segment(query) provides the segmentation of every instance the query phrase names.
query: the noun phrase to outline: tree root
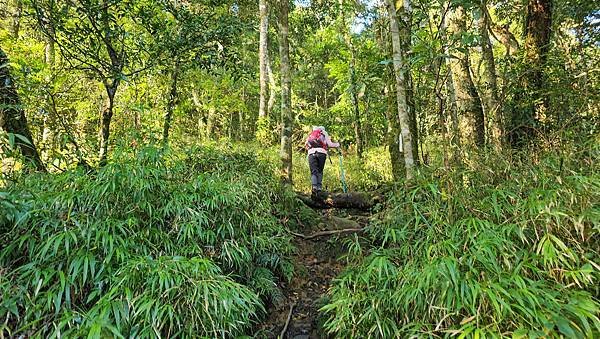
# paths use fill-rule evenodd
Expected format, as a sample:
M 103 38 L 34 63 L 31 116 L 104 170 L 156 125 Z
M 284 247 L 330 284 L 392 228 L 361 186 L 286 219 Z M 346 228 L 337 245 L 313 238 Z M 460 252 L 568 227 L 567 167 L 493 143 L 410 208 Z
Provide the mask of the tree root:
M 350 233 L 361 232 L 365 229 L 363 228 L 347 228 L 349 229 L 331 230 L 321 231 L 314 233 L 310 235 L 305 235 L 303 234 L 290 231 L 291 234 L 295 236 L 299 237 L 305 240 L 308 240 L 323 236 L 338 234 L 343 234 Z
M 280 334 L 279 338 L 282 339 L 283 339 L 286 333 L 290 322 L 292 317 L 293 309 L 295 307 L 296 303 L 295 301 L 294 303 L 290 304 L 290 307 L 286 322 Z

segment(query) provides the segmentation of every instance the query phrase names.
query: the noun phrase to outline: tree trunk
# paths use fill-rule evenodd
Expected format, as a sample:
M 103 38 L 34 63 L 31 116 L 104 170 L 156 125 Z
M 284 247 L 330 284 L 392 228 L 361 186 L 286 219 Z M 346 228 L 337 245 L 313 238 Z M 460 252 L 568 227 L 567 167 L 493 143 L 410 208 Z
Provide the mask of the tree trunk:
M 391 161 L 393 178 L 396 182 L 404 178 L 404 160 L 402 156 L 400 141 L 401 135 L 397 117 L 396 118 L 397 106 L 395 101 L 395 97 L 390 94 L 394 92 L 394 85 L 385 86 L 385 96 L 387 101 L 386 116 L 388 122 L 387 137 L 388 152 L 389 152 Z
M 448 97 L 450 102 L 450 115 L 452 131 L 452 136 L 450 141 L 451 147 L 453 151 L 453 162 L 458 165 L 462 163 L 462 158 L 461 154 L 462 150 L 462 145 L 460 129 L 458 115 L 458 108 L 455 88 L 454 87 L 453 73 L 450 67 L 448 67 L 448 78 L 446 81 L 446 88 L 448 93 Z
M 26 117 L 22 108 L 20 100 L 14 82 L 10 73 L 9 62 L 8 58 L 0 47 L 0 127 L 8 133 L 19 135 L 27 139 L 27 143 L 19 139 L 15 139 L 25 159 L 31 163 L 38 171 L 46 171 L 35 145 L 30 131 L 28 127 Z
M 473 81 L 471 74 L 469 52 L 466 51 L 463 58 L 460 60 L 460 64 L 463 76 L 462 86 L 465 86 L 466 94 L 464 104 L 465 104 L 464 111 L 467 114 L 472 117 L 474 126 L 474 143 L 479 147 L 485 146 L 485 121 L 483 107 L 481 99 Z M 465 93 L 461 91 L 460 93 Z
M 243 121 L 242 117 L 241 110 L 232 110 L 230 114 L 229 132 L 229 136 L 230 140 L 237 141 L 241 140 L 242 132 L 241 127 L 242 129 L 242 121 Z M 245 92 L 242 88 L 241 101 L 245 103 Z
M 414 93 L 414 84 L 412 80 L 413 78 L 409 69 L 406 74 L 407 86 L 407 92 L 406 92 L 410 126 L 409 127 L 411 134 L 413 158 L 417 166 L 419 163 L 419 130 L 418 126 L 416 105 Z M 407 51 L 408 49 L 404 50 Z
M 267 117 L 268 110 L 267 107 L 268 76 L 267 63 L 268 65 L 267 59 L 268 47 L 267 43 L 268 35 L 268 15 L 267 0 L 259 0 L 260 29 L 259 36 L 259 67 L 260 71 L 259 80 L 260 90 L 259 113 L 259 119 L 263 119 Z
M 179 60 L 176 60 L 171 77 L 171 84 L 168 101 L 163 128 L 163 144 L 168 145 L 169 132 L 170 130 L 174 109 L 176 105 L 177 101 L 177 84 L 180 71 L 180 64 Z
M 44 161 L 48 161 L 49 154 L 52 148 L 52 131 L 50 127 L 50 112 L 53 105 L 50 90 L 48 89 L 45 94 L 45 102 L 46 104 L 44 109 L 43 130 L 41 144 L 40 148 L 41 156 Z M 45 63 L 49 66 L 51 75 L 53 73 L 55 62 L 55 50 L 54 41 L 51 37 L 54 35 L 53 26 L 49 25 L 48 29 L 51 35 L 46 37 L 45 54 Z M 47 76 L 45 80 L 47 83 L 51 83 L 51 77 Z
M 490 121 L 488 125 L 491 131 L 491 139 L 496 146 L 500 148 L 502 137 L 502 128 L 503 126 L 502 111 L 499 105 L 499 92 L 497 82 L 496 68 L 492 45 L 489 37 L 490 23 L 489 14 L 487 8 L 487 0 L 481 0 L 480 6 L 481 12 L 481 17 L 479 23 L 479 29 L 481 37 L 481 42 L 482 56 L 484 63 L 485 86 L 489 92 L 488 109 L 488 118 Z
M 464 52 L 457 52 L 459 60 L 454 84 L 458 100 L 458 107 L 461 114 L 470 118 L 472 129 L 472 137 L 475 145 L 482 148 L 485 144 L 485 127 L 483 107 L 478 93 L 471 75 L 470 64 L 470 59 L 468 46 L 463 46 Z M 466 32 L 465 12 L 462 7 L 458 7 L 455 13 L 454 20 L 452 19 L 451 32 L 458 34 L 462 34 Z
M 448 168 L 450 165 L 450 158 L 448 150 L 448 144 L 446 143 L 448 132 L 446 110 L 446 99 L 442 93 L 444 84 L 442 78 L 442 58 L 437 57 L 434 61 L 433 66 L 433 72 L 435 75 L 435 80 L 434 89 L 436 100 L 435 102 L 438 110 L 438 114 L 437 118 L 442 141 L 443 161 L 444 167 Z M 442 30 L 439 35 L 444 34 Z
M 115 79 L 110 83 L 105 80 L 104 84 L 107 94 L 107 102 L 106 106 L 103 110 L 101 120 L 100 146 L 99 155 L 99 165 L 104 166 L 107 162 L 108 149 L 110 132 L 110 124 L 112 119 L 114 108 L 114 98 L 119 84 L 119 80 Z
M 241 108 L 238 112 L 238 117 L 239 125 L 237 131 L 237 140 L 240 141 L 244 141 L 249 139 L 247 137 L 249 132 L 251 129 L 246 123 L 247 120 L 245 116 L 244 112 Z
M 54 41 L 52 37 L 46 37 L 45 54 L 45 60 L 46 64 L 50 66 L 52 68 L 54 67 L 56 58 L 55 47 Z M 51 36 L 54 36 L 53 28 L 50 24 L 49 29 Z
M 14 8 L 12 14 L 12 20 L 10 28 L 10 33 L 13 39 L 17 40 L 19 37 L 21 20 L 23 8 L 23 1 L 21 0 L 14 0 Z
M 524 77 L 523 90 L 525 92 L 522 98 L 526 104 L 526 108 L 513 112 L 510 132 L 509 137 L 511 144 L 514 148 L 518 148 L 522 146 L 530 139 L 534 136 L 540 118 L 546 114 L 548 109 L 548 102 L 543 92 L 544 88 L 544 74 L 543 69 L 545 64 L 551 36 L 552 14 L 552 0 L 529 0 L 527 11 L 525 33 L 525 62 L 527 69 Z
M 43 120 L 43 129 L 40 149 L 41 157 L 43 161 L 47 162 L 50 156 L 52 148 L 52 144 L 51 140 L 52 138 L 50 124 L 50 114 L 48 110 L 44 108 L 43 111 L 44 115 Z
M 142 119 L 141 115 L 143 110 L 141 107 L 139 107 L 133 110 L 134 117 L 133 115 L 133 117 L 134 127 L 137 132 L 140 132 L 142 123 Z M 135 95 L 135 102 L 141 103 L 140 94 L 141 96 L 146 103 L 148 99 L 147 96 L 143 94 L 145 93 L 140 93 L 140 91 L 138 87 L 138 83 L 134 80 L 133 80 Z
M 269 98 L 267 106 L 267 116 L 270 116 L 272 114 L 276 99 L 276 82 L 275 77 L 272 71 L 271 62 L 270 56 L 267 48 L 267 71 L 269 83 Z
M 279 26 L 280 44 L 279 48 L 280 52 L 281 76 L 281 116 L 282 124 L 280 157 L 282 162 L 281 167 L 281 174 L 283 182 L 288 185 L 292 185 L 292 138 L 293 124 L 294 120 L 291 108 L 291 76 L 289 54 L 289 47 L 288 36 L 289 32 L 288 21 L 289 3 L 286 1 L 280 1 L 280 15 Z
M 391 94 L 395 92 L 395 78 L 393 65 L 387 65 L 385 70 L 384 77 L 385 86 L 384 87 L 384 96 L 386 99 L 386 106 L 385 117 L 387 122 L 386 141 L 391 162 L 392 170 L 392 174 L 395 181 L 403 180 L 405 171 L 400 141 L 401 135 L 399 124 L 397 117 L 397 111 L 396 96 Z M 389 29 L 384 25 L 380 25 L 378 37 L 377 41 L 380 47 L 387 55 L 391 54 L 391 49 L 389 35 Z
M 412 148 L 412 136 L 410 130 L 410 121 L 407 101 L 406 86 L 406 80 L 404 67 L 405 61 L 403 58 L 396 11 L 394 0 L 386 0 L 390 19 L 390 28 L 392 39 L 394 72 L 396 80 L 396 94 L 398 111 L 398 115 L 401 131 L 401 141 L 405 163 L 406 179 L 412 180 L 414 173 L 414 169 L 415 165 Z M 405 0 L 405 8 L 410 6 L 409 0 Z
M 413 79 L 410 68 L 410 64 L 406 61 L 404 70 L 406 79 L 406 90 L 407 104 L 409 116 L 410 126 L 409 126 L 411 134 L 413 158 L 417 166 L 419 163 L 419 132 L 417 119 L 416 104 L 414 94 L 414 86 Z M 402 9 L 397 9 L 400 13 L 399 30 L 401 45 L 401 52 L 403 57 L 407 59 L 411 48 L 412 40 L 411 30 L 412 20 L 412 10 L 410 2 L 404 2 Z
M 354 116 L 354 127 L 355 137 L 357 148 L 357 156 L 362 159 L 364 148 L 364 141 L 362 137 L 362 128 L 358 97 L 356 85 L 355 64 L 355 60 L 353 48 L 350 42 L 351 55 L 350 68 L 350 89 L 352 100 Z
M 453 155 L 453 161 L 456 165 L 460 165 L 462 163 L 461 154 L 462 147 L 460 130 L 458 118 L 458 107 L 455 87 L 454 86 L 454 76 L 452 66 L 449 56 L 448 40 L 444 38 L 446 35 L 446 17 L 444 17 L 441 24 L 441 28 L 443 40 L 443 49 L 445 57 L 445 62 L 447 70 L 447 78 L 445 82 L 447 91 L 450 111 L 450 118 L 452 126 L 452 130 L 450 144 Z
M 135 130 L 139 132 L 141 128 L 141 111 L 138 109 L 137 108 L 134 112 L 134 126 Z
M 114 101 L 117 90 L 120 83 L 120 78 L 125 62 L 126 53 L 118 53 L 113 44 L 111 30 L 109 22 L 111 17 L 108 13 L 109 5 L 108 0 L 102 0 L 102 9 L 100 17 L 102 28 L 104 47 L 110 59 L 111 73 L 112 80 L 104 78 L 103 83 L 107 93 L 107 105 L 102 113 L 99 159 L 99 165 L 104 166 L 107 162 L 111 121 L 114 111 Z M 104 77 L 103 73 L 98 76 Z
M 239 111 L 237 111 L 233 110 L 230 114 L 229 137 L 231 140 L 235 141 L 239 141 L 240 139 L 241 133 L 240 129 L 241 125 L 241 116 Z
M 210 140 L 214 137 L 215 133 L 215 129 L 216 111 L 214 107 L 213 106 L 209 106 L 208 111 L 207 121 L 206 132 L 206 139 Z
M 198 133 L 198 139 L 201 140 L 205 138 L 207 133 L 206 132 L 206 122 L 201 105 L 200 100 L 197 93 L 195 89 L 190 90 L 191 94 L 192 101 L 194 104 L 194 110 L 198 117 L 197 129 Z

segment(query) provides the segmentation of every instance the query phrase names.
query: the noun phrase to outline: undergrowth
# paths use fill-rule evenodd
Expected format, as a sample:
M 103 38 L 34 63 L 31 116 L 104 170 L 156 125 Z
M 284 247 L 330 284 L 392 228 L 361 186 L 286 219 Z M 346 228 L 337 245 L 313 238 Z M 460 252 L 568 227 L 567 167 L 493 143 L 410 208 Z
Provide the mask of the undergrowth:
M 150 146 L 134 154 L 115 152 L 115 160 L 95 172 L 71 171 L 60 174 L 32 174 L 23 176 L 0 192 L 0 230 L 2 247 L 0 251 L 0 336 L 19 337 L 163 337 L 186 336 L 229 337 L 244 334 L 264 311 L 264 303 L 279 297 L 278 281 L 291 279 L 293 267 L 288 258 L 293 249 L 280 219 L 294 208 L 293 195 L 285 191 L 271 174 L 274 169 L 259 160 L 249 151 L 227 151 L 223 148 L 203 147 L 166 153 Z
M 511 159 L 505 155 L 485 155 L 473 167 L 452 172 L 440 171 L 422 171 L 411 188 L 398 188 L 390 197 L 385 211 L 370 229 L 366 239 L 355 238 L 350 242 L 349 267 L 334 283 L 328 304 L 321 309 L 327 318 L 325 330 L 339 337 L 485 337 L 535 338 L 540 337 L 597 337 L 600 332 L 599 310 L 600 246 L 600 203 L 599 146 L 593 143 L 583 149 L 542 156 L 538 161 Z

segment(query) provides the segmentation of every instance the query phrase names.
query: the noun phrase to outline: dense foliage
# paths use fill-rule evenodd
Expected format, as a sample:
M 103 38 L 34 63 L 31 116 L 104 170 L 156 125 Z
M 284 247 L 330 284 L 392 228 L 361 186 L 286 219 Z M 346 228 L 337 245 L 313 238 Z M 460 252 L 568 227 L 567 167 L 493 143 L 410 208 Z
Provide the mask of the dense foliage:
M 292 279 L 294 250 L 289 232 L 314 230 L 321 224 L 316 213 L 297 202 L 294 191 L 312 190 L 304 142 L 313 125 L 323 125 L 343 150 L 331 151 L 324 173 L 324 190 L 339 192 L 345 184 L 353 191 L 390 195 L 366 231 L 348 242 L 348 269 L 336 280 L 323 309 L 325 331 L 336 337 L 482 337 L 600 337 L 599 243 L 600 21 L 599 1 L 579 0 L 159 0 L 0 0 L 0 337 L 233 337 L 251 334 L 267 309 L 281 297 L 280 282 Z
M 600 151 L 597 140 L 585 146 L 565 148 L 564 153 L 544 155 L 535 163 L 497 155 L 484 156 L 472 167 L 450 173 L 425 170 L 412 187 L 398 190 L 391 195 L 387 209 L 369 231 L 368 238 L 351 242 L 350 267 L 336 281 L 329 304 L 321 309 L 329 316 L 325 328 L 341 337 L 394 337 L 452 335 L 463 337 L 479 336 L 548 337 L 595 337 L 600 331 L 598 288 L 600 273 L 600 180 L 598 162 Z
M 264 302 L 278 296 L 277 280 L 290 278 L 293 268 L 287 257 L 291 250 L 289 239 L 274 213 L 283 213 L 290 205 L 281 187 L 274 179 L 272 167 L 255 159 L 249 151 L 234 152 L 212 147 L 187 150 L 190 155 L 165 153 L 149 146 L 133 154 L 123 153 L 117 155 L 118 160 L 92 173 L 77 171 L 60 174 L 41 174 L 7 187 L 0 197 L 0 232 L 3 245 L 0 255 L 1 331 L 11 336 L 125 336 L 171 336 L 182 335 L 231 336 L 244 333 L 264 310 Z M 239 174 L 243 167 L 245 175 L 240 179 Z

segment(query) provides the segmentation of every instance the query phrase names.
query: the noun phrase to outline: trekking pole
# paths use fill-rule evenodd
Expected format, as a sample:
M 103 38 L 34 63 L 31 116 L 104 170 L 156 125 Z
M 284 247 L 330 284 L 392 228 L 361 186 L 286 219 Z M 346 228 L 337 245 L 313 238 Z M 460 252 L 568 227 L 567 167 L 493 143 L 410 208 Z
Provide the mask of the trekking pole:
M 343 154 L 341 149 L 340 147 L 339 154 L 339 163 L 340 175 L 340 179 L 342 187 L 343 192 L 346 193 L 348 192 L 348 188 L 345 177 L 345 172 L 343 166 Z

